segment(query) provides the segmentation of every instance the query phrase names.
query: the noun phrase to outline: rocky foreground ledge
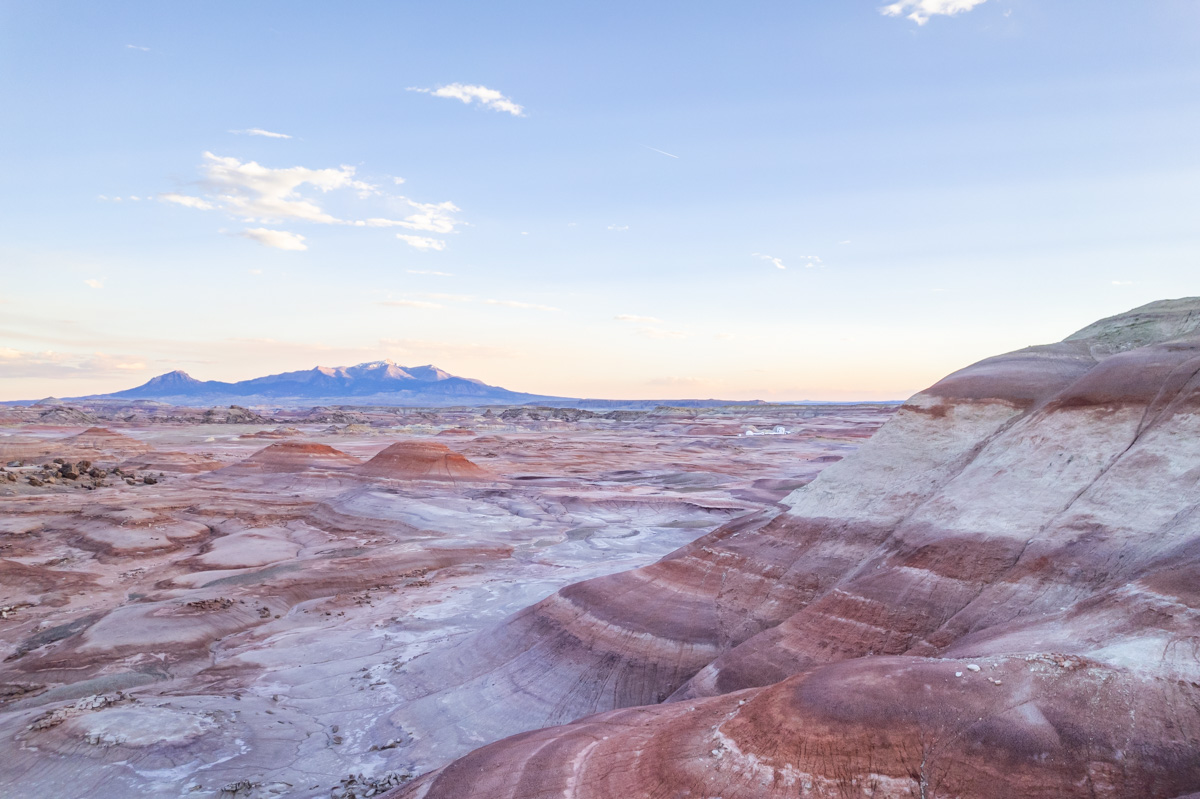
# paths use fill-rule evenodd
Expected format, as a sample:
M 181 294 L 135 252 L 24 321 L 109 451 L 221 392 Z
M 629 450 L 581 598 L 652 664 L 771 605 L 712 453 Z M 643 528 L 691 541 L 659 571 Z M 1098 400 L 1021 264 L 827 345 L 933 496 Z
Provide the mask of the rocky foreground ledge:
M 442 683 L 445 703 L 459 704 L 462 735 L 524 724 L 529 729 L 598 713 L 496 742 L 389 794 L 394 799 L 531 799 L 535 797 L 997 797 L 1195 797 L 1200 790 L 1200 298 L 1156 302 L 1090 326 L 1063 341 L 991 358 L 951 375 L 913 398 L 865 446 L 786 498 L 787 511 L 762 524 L 728 524 L 649 566 L 568 587 L 455 651 L 431 654 L 410 667 L 416 684 Z

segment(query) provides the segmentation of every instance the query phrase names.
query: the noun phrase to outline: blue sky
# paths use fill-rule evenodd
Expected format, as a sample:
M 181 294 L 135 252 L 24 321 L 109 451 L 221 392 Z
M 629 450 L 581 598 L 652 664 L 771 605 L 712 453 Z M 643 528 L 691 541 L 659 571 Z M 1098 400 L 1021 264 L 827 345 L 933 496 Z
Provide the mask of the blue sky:
M 1061 337 L 1093 320 L 1156 299 L 1200 293 L 1200 2 L 1175 0 L 1141 4 L 1018 0 L 940 0 L 747 3 L 559 3 L 0 3 L 0 349 L 0 400 L 121 390 L 176 367 L 203 379 L 235 380 L 291 369 L 391 358 L 405 365 L 428 364 L 518 390 L 573 396 L 801 399 L 901 399 L 972 360 Z

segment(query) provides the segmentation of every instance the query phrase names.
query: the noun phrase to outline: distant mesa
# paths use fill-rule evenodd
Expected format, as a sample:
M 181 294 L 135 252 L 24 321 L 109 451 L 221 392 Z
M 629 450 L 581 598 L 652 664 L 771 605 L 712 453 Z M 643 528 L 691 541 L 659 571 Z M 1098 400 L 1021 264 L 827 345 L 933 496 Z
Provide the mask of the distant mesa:
M 313 469 L 338 469 L 351 467 L 362 463 L 357 458 L 327 445 L 315 443 L 283 441 L 272 444 L 228 468 L 240 471 L 259 471 L 269 473 L 297 473 Z
M 489 477 L 486 471 L 462 455 L 439 443 L 419 441 L 406 441 L 393 444 L 353 471 L 364 476 L 398 479 L 421 480 L 483 480 Z

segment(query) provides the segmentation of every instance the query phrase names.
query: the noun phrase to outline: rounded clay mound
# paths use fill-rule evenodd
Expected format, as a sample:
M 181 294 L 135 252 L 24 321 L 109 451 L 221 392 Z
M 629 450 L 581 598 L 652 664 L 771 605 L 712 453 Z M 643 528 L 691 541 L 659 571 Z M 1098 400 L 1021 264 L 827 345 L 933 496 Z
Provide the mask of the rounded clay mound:
M 366 476 L 402 479 L 467 480 L 487 479 L 487 472 L 463 456 L 439 443 L 416 441 L 393 443 L 355 471 Z
M 147 444 L 133 437 L 101 427 L 92 427 L 79 434 L 63 441 L 78 450 L 93 450 L 114 452 L 127 455 L 147 453 L 150 449 Z
M 327 445 L 307 442 L 292 442 L 288 441 L 273 444 L 257 452 L 236 466 L 256 468 L 269 472 L 298 472 L 314 468 L 344 468 L 357 465 L 361 462 L 352 456 Z

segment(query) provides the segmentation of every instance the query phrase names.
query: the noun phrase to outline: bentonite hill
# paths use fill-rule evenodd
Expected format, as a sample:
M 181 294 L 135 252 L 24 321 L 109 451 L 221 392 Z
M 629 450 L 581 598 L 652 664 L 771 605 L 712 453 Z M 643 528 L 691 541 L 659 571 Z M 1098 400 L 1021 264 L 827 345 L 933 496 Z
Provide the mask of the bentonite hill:
M 1092 325 L 1061 342 L 990 358 L 951 375 L 909 400 L 868 444 L 786 499 L 787 510 L 766 522 L 735 521 L 642 569 L 572 585 L 459 648 L 409 665 L 410 680 L 441 682 L 460 707 L 463 728 L 537 727 L 587 717 L 488 745 L 390 796 L 441 798 L 622 797 L 1185 797 L 1200 791 L 1200 298 L 1155 303 Z

